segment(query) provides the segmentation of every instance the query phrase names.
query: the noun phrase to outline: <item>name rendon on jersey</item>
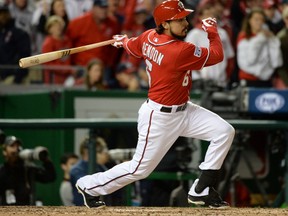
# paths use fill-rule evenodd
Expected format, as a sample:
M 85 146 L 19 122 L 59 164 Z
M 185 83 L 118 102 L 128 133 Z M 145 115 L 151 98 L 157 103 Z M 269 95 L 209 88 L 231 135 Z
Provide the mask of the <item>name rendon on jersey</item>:
M 144 42 L 143 45 L 142 50 L 143 56 L 145 56 L 149 59 L 153 61 L 159 65 L 160 65 L 162 60 L 164 56 L 163 54 L 158 51 L 155 47 L 151 46 L 151 45 Z

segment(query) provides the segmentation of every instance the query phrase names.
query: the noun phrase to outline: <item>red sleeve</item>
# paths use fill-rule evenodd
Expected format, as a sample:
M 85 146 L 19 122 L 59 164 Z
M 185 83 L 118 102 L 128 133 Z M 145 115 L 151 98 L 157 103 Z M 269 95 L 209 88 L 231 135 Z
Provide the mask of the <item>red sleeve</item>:
M 222 61 L 223 61 L 224 56 L 222 44 L 221 40 L 218 33 L 214 33 L 214 32 L 212 33 L 208 33 L 208 38 L 210 42 L 209 51 L 209 56 L 205 65 L 206 66 L 210 66 L 218 63 Z
M 143 34 L 138 37 L 133 37 L 129 39 L 125 39 L 123 44 L 123 48 L 131 55 L 132 55 L 137 58 L 142 58 L 141 47 L 141 37 L 143 37 Z
M 177 42 L 177 43 L 169 47 L 169 53 L 171 53 L 171 61 L 175 60 L 175 56 L 177 56 L 176 61 L 177 67 L 181 70 L 198 70 L 202 69 L 204 65 L 207 60 L 208 55 L 208 51 L 207 48 L 196 46 L 194 44 L 187 42 L 189 43 L 183 42 Z M 181 46 L 182 44 L 182 49 L 180 48 Z

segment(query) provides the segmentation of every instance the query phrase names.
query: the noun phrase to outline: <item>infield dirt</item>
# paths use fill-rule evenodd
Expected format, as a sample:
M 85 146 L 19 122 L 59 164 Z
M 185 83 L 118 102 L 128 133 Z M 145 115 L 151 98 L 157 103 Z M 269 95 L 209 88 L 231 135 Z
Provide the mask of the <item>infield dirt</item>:
M 0 209 L 0 216 L 58 216 L 62 215 L 73 216 L 94 216 L 98 215 L 105 216 L 159 216 L 182 216 L 186 215 L 195 216 L 236 216 L 256 215 L 260 216 L 265 215 L 274 215 L 281 216 L 288 215 L 288 209 L 264 208 L 236 208 L 222 209 L 196 208 L 184 208 L 162 207 L 107 207 L 99 209 L 89 209 L 85 207 L 76 207 L 54 206 L 46 206 L 40 207 L 32 206 L 2 206 Z

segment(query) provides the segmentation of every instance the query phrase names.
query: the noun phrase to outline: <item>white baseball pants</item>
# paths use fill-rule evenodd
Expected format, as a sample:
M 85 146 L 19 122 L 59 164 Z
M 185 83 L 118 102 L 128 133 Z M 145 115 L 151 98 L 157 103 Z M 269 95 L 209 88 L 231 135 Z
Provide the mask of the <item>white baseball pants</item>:
M 77 181 L 78 186 L 83 189 L 89 194 L 94 196 L 105 195 L 109 194 L 133 182 L 147 177 L 155 168 L 179 136 L 190 137 L 210 142 L 204 160 L 199 167 L 202 171 L 207 169 L 216 170 L 220 169 L 232 143 L 234 137 L 235 131 L 233 127 L 219 116 L 208 110 L 189 101 L 187 107 L 184 111 L 180 111 L 176 112 L 177 106 L 172 106 L 172 113 L 160 112 L 162 105 L 149 100 L 143 103 L 138 113 L 138 141 L 135 154 L 131 161 L 121 163 L 106 171 L 84 176 Z

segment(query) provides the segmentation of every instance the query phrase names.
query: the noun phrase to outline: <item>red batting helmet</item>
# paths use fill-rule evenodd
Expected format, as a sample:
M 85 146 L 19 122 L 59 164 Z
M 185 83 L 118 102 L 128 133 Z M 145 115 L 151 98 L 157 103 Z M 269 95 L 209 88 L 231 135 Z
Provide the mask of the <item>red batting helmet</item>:
M 158 26 L 163 22 L 169 20 L 174 20 L 183 18 L 189 15 L 194 10 L 186 9 L 185 8 L 182 2 L 178 0 L 167 0 L 158 5 L 154 10 L 153 16 L 156 24 Z

